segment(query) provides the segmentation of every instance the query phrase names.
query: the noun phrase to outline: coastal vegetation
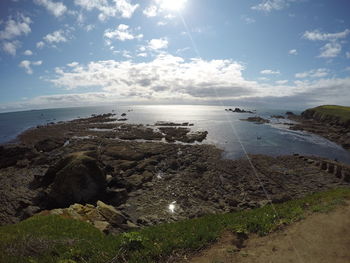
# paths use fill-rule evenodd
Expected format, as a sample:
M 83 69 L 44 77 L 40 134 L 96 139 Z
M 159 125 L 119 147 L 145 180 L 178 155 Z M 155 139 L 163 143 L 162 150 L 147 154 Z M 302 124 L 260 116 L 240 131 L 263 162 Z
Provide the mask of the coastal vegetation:
M 0 262 L 58 262 L 63 263 L 86 262 L 160 262 L 170 258 L 178 259 L 182 256 L 203 248 L 218 239 L 223 231 L 227 230 L 240 235 L 254 233 L 261 235 L 266 235 L 289 224 L 302 219 L 314 212 L 329 212 L 337 206 L 344 204 L 346 200 L 350 198 L 350 188 L 339 188 L 327 191 L 315 193 L 300 199 L 294 200 L 279 204 L 269 205 L 259 208 L 231 213 L 204 216 L 199 218 L 147 227 L 138 230 L 117 235 L 105 235 L 88 223 L 53 215 L 46 216 L 38 215 L 30 218 L 19 223 L 0 227 Z
M 302 113 L 302 116 L 306 118 L 313 118 L 320 121 L 336 122 L 338 125 L 345 126 L 349 126 L 350 124 L 350 107 L 345 106 L 331 105 L 322 105 L 324 106 L 319 106 L 314 108 L 308 109 Z

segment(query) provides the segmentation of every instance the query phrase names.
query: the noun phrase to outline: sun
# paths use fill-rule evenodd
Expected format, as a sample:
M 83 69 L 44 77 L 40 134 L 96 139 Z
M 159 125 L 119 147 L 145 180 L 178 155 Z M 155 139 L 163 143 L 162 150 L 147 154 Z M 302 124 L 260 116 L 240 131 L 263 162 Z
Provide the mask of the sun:
M 163 9 L 174 11 L 178 11 L 185 7 L 185 3 L 188 1 L 186 0 L 160 0 L 160 7 Z

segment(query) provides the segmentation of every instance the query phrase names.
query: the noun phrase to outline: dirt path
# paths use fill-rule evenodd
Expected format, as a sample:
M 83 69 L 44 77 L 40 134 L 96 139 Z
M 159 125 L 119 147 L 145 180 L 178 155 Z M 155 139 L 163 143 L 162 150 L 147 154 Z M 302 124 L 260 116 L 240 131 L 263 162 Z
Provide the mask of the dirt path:
M 255 263 L 279 263 L 284 262 L 307 263 L 345 263 L 350 262 L 350 202 L 348 205 L 340 207 L 329 213 L 322 214 L 320 213 L 314 214 L 301 221 L 294 224 L 281 231 L 276 232 L 264 237 L 252 236 L 244 243 L 245 247 L 240 250 L 234 245 L 236 237 L 231 232 L 225 232 L 219 241 L 206 250 L 184 262 L 199 263 L 225 263 L 230 262 Z

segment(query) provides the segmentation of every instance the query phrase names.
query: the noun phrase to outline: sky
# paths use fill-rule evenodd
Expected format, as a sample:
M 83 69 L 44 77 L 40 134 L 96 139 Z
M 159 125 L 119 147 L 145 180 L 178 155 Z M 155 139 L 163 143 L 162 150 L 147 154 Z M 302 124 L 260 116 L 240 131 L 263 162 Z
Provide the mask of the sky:
M 282 108 L 291 107 L 300 108 L 324 104 L 350 105 L 350 2 L 345 0 L 144 0 L 0 0 L 0 111 L 60 107 L 115 104 L 122 103 L 157 104 L 210 104 L 233 105 L 263 105 L 267 107 Z

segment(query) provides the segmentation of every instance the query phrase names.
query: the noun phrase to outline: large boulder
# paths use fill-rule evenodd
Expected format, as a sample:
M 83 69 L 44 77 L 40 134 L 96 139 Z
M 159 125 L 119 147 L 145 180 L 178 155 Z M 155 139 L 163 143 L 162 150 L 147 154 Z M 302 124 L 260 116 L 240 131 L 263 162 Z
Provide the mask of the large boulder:
M 69 155 L 60 161 L 55 165 L 49 169 L 44 178 L 44 184 L 48 185 L 52 184 L 49 193 L 50 204 L 55 207 L 65 207 L 75 203 L 84 203 L 96 201 L 100 195 L 104 193 L 106 189 L 106 176 L 99 161 L 87 155 L 86 152 L 78 152 Z

